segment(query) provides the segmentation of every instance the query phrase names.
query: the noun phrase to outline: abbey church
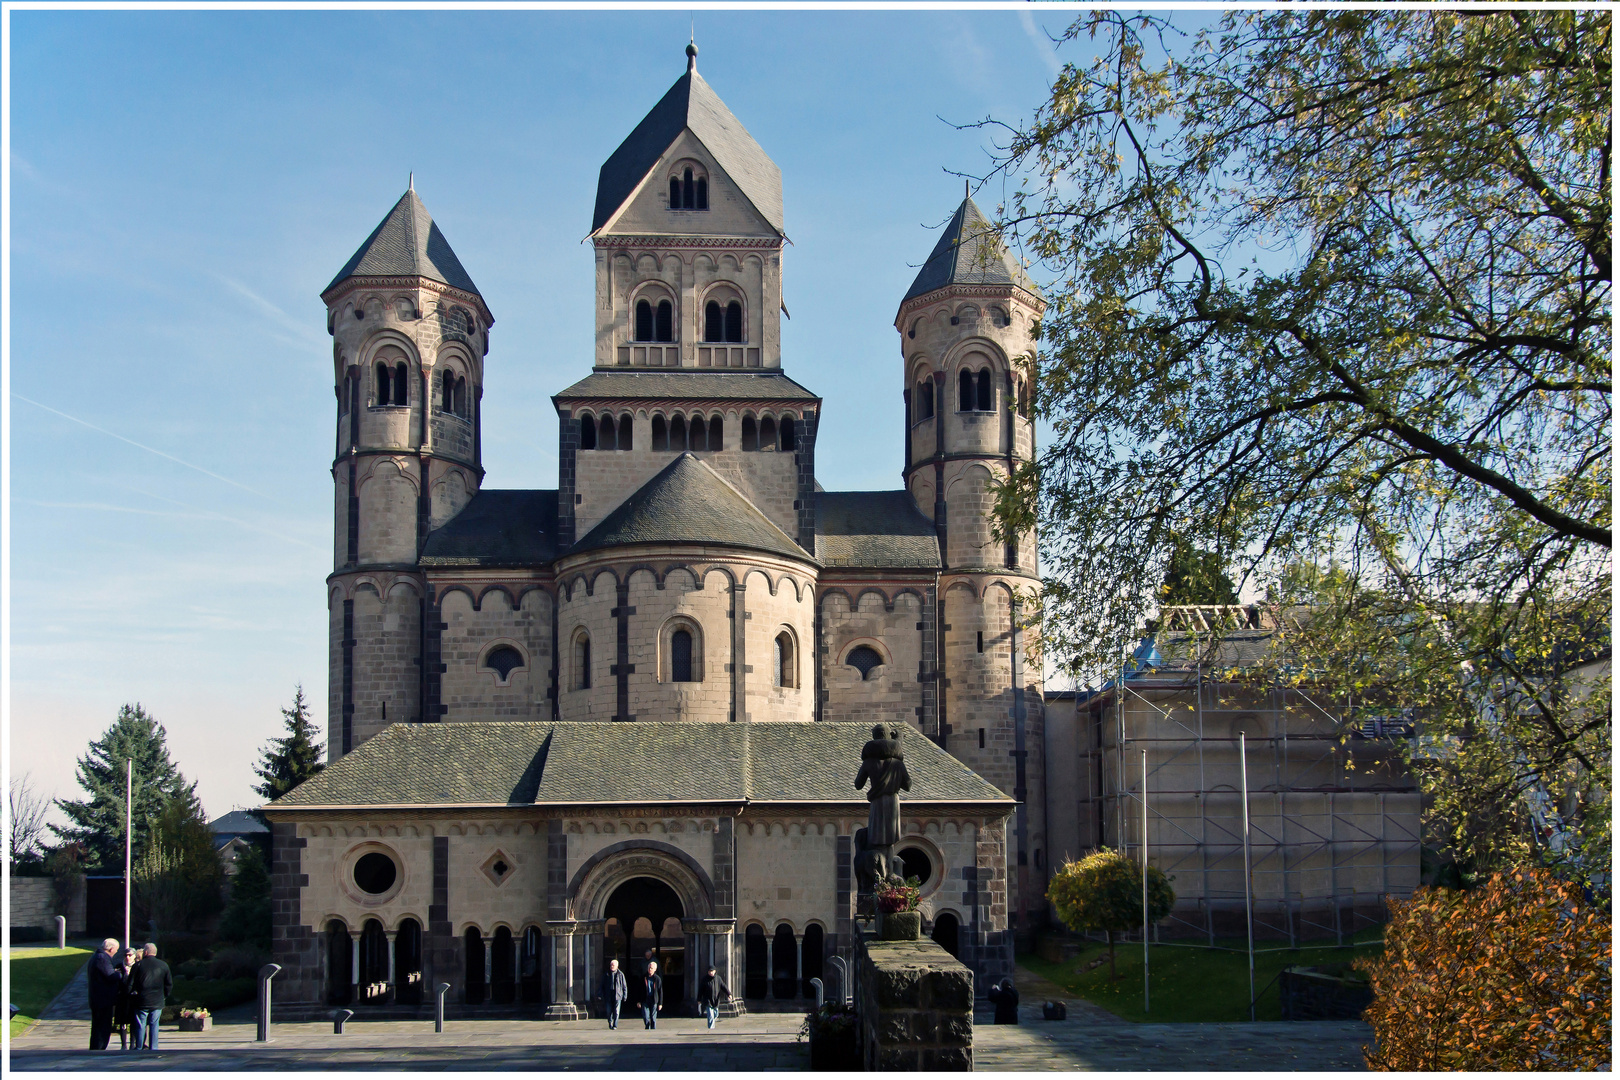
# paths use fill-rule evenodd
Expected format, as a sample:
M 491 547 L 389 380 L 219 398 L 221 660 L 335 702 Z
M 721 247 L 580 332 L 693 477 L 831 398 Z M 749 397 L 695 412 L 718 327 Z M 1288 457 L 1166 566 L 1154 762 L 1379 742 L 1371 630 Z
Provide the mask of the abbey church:
M 1026 656 L 1034 628 L 1019 606 L 1038 585 L 1034 535 L 1003 544 L 991 535 L 991 484 L 1035 453 L 1026 370 L 1044 300 L 968 198 L 933 245 L 919 232 L 916 280 L 897 302 L 891 384 L 907 447 L 894 491 L 842 491 L 815 470 L 821 411 L 813 359 L 782 355 L 782 260 L 788 236 L 780 170 L 698 72 L 692 46 L 685 71 L 601 166 L 593 218 L 595 353 L 553 397 L 560 428 L 556 489 L 503 490 L 480 464 L 485 364 L 516 363 L 492 335 L 495 315 L 414 189 L 406 192 L 322 293 L 334 347 L 335 431 L 328 769 L 266 809 L 274 834 L 276 1003 L 424 1008 L 441 981 L 453 1006 L 575 1019 L 597 1008 L 607 959 L 658 958 L 672 1000 L 692 1000 L 701 969 L 716 965 L 744 1008 L 802 1007 L 813 977 L 833 982 L 857 930 L 851 846 L 868 808 L 852 782 L 873 723 L 908 725 L 901 858 L 921 883 L 925 931 L 975 969 L 980 987 L 1011 972 L 1013 934 L 1040 921 L 1048 866 L 1041 669 Z

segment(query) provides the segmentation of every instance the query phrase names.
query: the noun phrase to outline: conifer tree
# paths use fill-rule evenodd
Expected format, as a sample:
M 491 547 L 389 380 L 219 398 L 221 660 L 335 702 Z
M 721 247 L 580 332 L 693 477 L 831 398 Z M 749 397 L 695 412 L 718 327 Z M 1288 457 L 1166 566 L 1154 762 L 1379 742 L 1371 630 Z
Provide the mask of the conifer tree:
M 295 687 L 295 697 L 292 707 L 280 710 L 286 721 L 287 737 L 271 739 L 262 752 L 262 761 L 254 769 L 263 782 L 254 787 L 255 791 L 269 801 L 279 797 L 320 772 L 325 766 L 320 760 L 323 752 L 316 727 L 309 717 L 308 706 L 300 684 Z
M 78 759 L 77 780 L 89 797 L 84 800 L 57 800 L 57 806 L 70 818 L 69 826 L 51 826 L 62 841 L 84 845 L 89 867 L 122 870 L 124 860 L 126 760 L 133 760 L 133 857 L 138 859 L 143 852 L 154 820 L 161 814 L 166 803 L 188 789 L 184 779 L 168 754 L 165 728 L 138 703 L 122 705 L 115 723 Z
M 219 924 L 219 935 L 222 940 L 256 946 L 268 950 L 270 946 L 271 920 L 271 885 L 264 859 L 256 845 L 250 845 L 237 860 L 235 873 L 231 881 L 230 899 Z

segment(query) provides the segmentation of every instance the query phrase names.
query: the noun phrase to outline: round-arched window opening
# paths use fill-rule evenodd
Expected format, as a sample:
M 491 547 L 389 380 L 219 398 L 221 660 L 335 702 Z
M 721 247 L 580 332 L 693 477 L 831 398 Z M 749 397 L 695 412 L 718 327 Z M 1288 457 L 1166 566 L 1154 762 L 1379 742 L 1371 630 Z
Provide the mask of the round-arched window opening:
M 354 865 L 353 874 L 356 885 L 368 894 L 380 895 L 392 888 L 397 878 L 397 868 L 393 859 L 384 853 L 374 851 L 362 855 Z
M 850 651 L 845 662 L 859 671 L 863 681 L 869 678 L 871 671 L 884 663 L 883 658 L 875 649 L 866 645 L 860 645 Z
M 524 666 L 522 655 L 516 648 L 508 645 L 500 645 L 490 651 L 483 662 L 485 668 L 495 671 L 503 682 L 507 680 L 512 671 Z
M 903 873 L 906 878 L 916 878 L 919 883 L 926 885 L 929 881 L 933 872 L 933 864 L 926 852 L 919 848 L 913 847 L 904 849 L 898 853 L 903 865 Z

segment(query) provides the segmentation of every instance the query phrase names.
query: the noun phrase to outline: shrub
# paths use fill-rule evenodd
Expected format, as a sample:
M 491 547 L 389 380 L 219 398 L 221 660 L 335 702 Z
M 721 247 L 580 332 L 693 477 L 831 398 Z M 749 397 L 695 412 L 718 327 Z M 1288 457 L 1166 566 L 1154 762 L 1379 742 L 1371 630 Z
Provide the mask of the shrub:
M 245 851 L 237 860 L 236 871 L 231 880 L 230 900 L 220 920 L 218 931 L 221 940 L 251 945 L 267 950 L 270 945 L 271 928 L 270 879 L 258 847 L 254 846 Z
M 256 977 L 258 971 L 269 962 L 268 953 L 252 946 L 230 945 L 216 949 L 207 966 L 207 976 L 212 979 L 231 979 Z
M 1611 917 L 1584 902 L 1579 889 L 1544 870 L 1521 870 L 1494 876 L 1485 887 L 1467 892 L 1422 887 L 1408 900 L 1390 899 L 1391 917 L 1381 957 L 1356 962 L 1368 974 L 1376 997 L 1362 1016 L 1373 1028 L 1377 1043 L 1364 1051 L 1370 1068 L 1384 1070 L 1607 1070 L 1611 1059 Z
M 136 934 L 137 944 L 144 944 L 145 940 L 157 941 L 159 951 L 158 955 L 175 971 L 190 962 L 204 959 L 209 952 L 211 941 L 208 935 L 178 932 L 160 933 L 144 940 Z
M 1115 934 L 1143 928 L 1143 877 L 1141 867 L 1121 852 L 1103 848 L 1078 861 L 1069 861 L 1053 876 L 1047 895 L 1056 908 L 1060 919 L 1071 929 L 1080 932 L 1101 931 L 1106 934 L 1109 947 L 1110 978 L 1118 977 L 1115 967 Z M 1148 923 L 1155 923 L 1167 916 L 1173 907 L 1176 896 L 1162 870 L 1149 865 L 1147 876 Z
M 36 926 L 14 926 L 9 929 L 9 940 L 11 944 L 18 944 L 51 940 L 55 941 L 55 932 Z

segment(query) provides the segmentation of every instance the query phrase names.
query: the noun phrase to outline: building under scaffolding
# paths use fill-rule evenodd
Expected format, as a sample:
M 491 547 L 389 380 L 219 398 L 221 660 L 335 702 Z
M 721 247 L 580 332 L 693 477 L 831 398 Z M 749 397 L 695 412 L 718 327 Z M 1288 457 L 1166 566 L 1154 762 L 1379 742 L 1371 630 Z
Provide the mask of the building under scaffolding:
M 1105 846 L 1141 855 L 1145 786 L 1149 860 L 1172 878 L 1178 902 L 1156 932 L 1161 938 L 1240 937 L 1246 932 L 1242 760 L 1246 755 L 1252 901 L 1256 936 L 1289 941 L 1350 938 L 1355 931 L 1386 919 L 1384 897 L 1408 895 L 1420 884 L 1420 795 L 1393 742 L 1412 734 L 1411 723 L 1397 714 L 1368 715 L 1352 703 L 1323 701 L 1307 686 L 1285 685 L 1269 662 L 1288 648 L 1287 627 L 1274 611 L 1255 606 L 1167 608 L 1160 628 L 1101 690 L 1046 695 L 1050 847 L 1059 863 Z

